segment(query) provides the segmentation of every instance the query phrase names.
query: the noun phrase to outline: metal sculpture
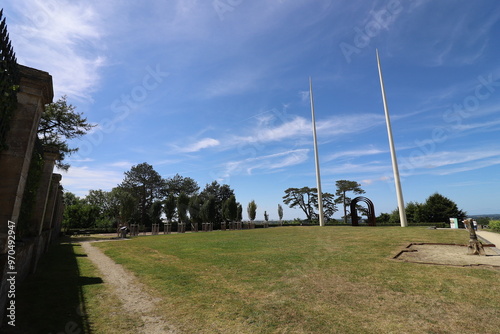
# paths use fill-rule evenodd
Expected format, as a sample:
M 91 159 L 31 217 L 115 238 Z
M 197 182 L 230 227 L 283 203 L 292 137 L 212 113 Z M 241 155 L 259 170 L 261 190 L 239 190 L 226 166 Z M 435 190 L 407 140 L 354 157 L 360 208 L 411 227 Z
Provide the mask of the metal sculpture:
M 374 226 L 376 225 L 375 220 L 375 213 L 374 206 L 371 200 L 365 197 L 360 196 L 355 198 L 351 201 L 350 206 L 351 218 L 352 226 L 359 226 L 357 211 L 356 207 L 357 203 L 361 201 L 367 204 L 368 210 L 368 225 L 370 226 Z

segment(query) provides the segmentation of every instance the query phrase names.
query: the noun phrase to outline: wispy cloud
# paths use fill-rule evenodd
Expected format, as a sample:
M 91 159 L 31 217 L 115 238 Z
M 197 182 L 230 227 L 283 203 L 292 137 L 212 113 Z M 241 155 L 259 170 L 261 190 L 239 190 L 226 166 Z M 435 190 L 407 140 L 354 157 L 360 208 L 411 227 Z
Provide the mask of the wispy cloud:
M 255 170 L 260 170 L 263 172 L 271 172 L 299 164 L 307 160 L 309 149 L 297 149 L 283 152 L 246 159 L 238 161 L 232 161 L 225 164 L 225 172 L 226 176 L 229 176 L 237 174 L 251 174 Z
M 454 151 L 438 152 L 430 154 L 424 154 L 420 153 L 416 155 L 412 153 L 408 156 L 400 156 L 398 160 L 400 173 L 403 178 L 420 175 L 446 175 L 453 174 L 475 170 L 500 164 L 500 149 L 487 149 L 481 150 L 467 149 Z M 392 178 L 392 168 L 390 161 L 384 160 L 383 161 L 375 160 L 367 161 L 363 158 L 363 162 L 349 162 L 332 166 L 328 166 L 321 171 L 326 175 L 355 175 L 362 178 L 365 184 L 370 184 L 377 181 L 383 181 Z M 353 157 L 356 152 L 364 152 L 376 154 L 383 152 L 376 150 L 371 151 L 355 151 L 347 152 L 344 156 L 341 152 L 338 157 Z
M 453 127 L 454 130 L 459 131 L 481 130 L 485 130 L 493 128 L 500 124 L 500 119 L 496 120 L 484 122 L 474 123 L 462 124 L 454 126 Z
M 116 162 L 110 163 L 109 166 L 113 167 L 117 167 L 125 169 L 128 169 L 134 165 L 135 164 L 129 161 L 118 161 Z
M 357 133 L 361 133 L 375 127 L 380 126 L 385 124 L 385 119 L 383 114 L 375 114 L 357 113 L 355 114 L 346 114 L 340 115 L 324 120 L 317 121 L 317 126 L 318 136 L 326 135 L 329 136 L 343 136 L 347 134 Z
M 184 146 L 177 146 L 176 148 L 178 152 L 183 153 L 190 153 L 197 152 L 204 149 L 218 146 L 220 145 L 220 141 L 216 139 L 210 138 L 204 138 L 194 143 Z
M 24 20 L 17 22 L 9 27 L 10 32 L 19 62 L 25 65 L 49 72 L 53 76 L 54 88 L 56 96 L 67 95 L 71 98 L 82 99 L 90 99 L 92 92 L 96 90 L 100 77 L 99 69 L 105 64 L 105 58 L 100 51 L 101 30 L 99 30 L 101 19 L 98 13 L 91 4 L 55 1 L 27 0 L 18 2 L 14 6 L 15 10 L 23 13 Z
M 305 118 L 299 116 L 295 116 L 292 120 L 283 122 L 283 123 L 273 127 L 273 126 L 266 127 L 261 122 L 251 131 L 253 135 L 243 136 L 235 136 L 233 142 L 244 143 L 261 143 L 278 142 L 287 139 L 310 134 L 311 132 L 311 125 L 310 120 L 306 120 Z
M 411 15 L 405 15 L 394 30 L 391 39 L 394 48 L 405 48 L 408 34 L 412 33 L 412 56 L 426 66 L 467 66 L 475 63 L 484 55 L 484 50 L 490 46 L 493 41 L 488 36 L 500 17 L 500 12 L 496 10 L 484 10 L 487 6 L 481 7 L 472 2 L 464 3 L 463 6 L 452 8 L 446 3 L 442 2 L 438 3 L 434 1 L 423 1 L 417 6 L 410 9 Z M 413 27 L 421 24 L 423 28 L 416 32 Z M 491 9 L 495 6 L 492 2 Z M 481 20 L 477 21 L 479 15 Z
M 419 154 L 408 157 L 402 157 L 399 164 L 401 174 L 406 176 L 411 175 L 421 175 L 426 174 L 441 175 L 445 175 L 474 170 L 499 164 L 500 162 L 500 150 L 484 148 L 482 150 L 472 149 L 467 149 L 452 151 L 443 151 L 430 154 Z
M 325 157 L 324 161 L 326 162 L 329 161 L 346 158 L 354 158 L 365 157 L 370 155 L 374 155 L 387 152 L 387 150 L 382 150 L 374 148 L 368 148 L 370 149 L 358 150 L 353 150 L 349 151 L 337 152 Z

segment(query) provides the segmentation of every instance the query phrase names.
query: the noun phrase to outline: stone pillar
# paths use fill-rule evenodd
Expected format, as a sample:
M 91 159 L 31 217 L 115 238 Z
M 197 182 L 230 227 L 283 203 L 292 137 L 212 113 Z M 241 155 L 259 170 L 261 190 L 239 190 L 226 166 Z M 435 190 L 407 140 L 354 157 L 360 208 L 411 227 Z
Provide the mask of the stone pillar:
M 46 72 L 19 65 L 20 77 L 20 87 L 17 95 L 18 105 L 11 119 L 9 132 L 7 134 L 6 142 L 8 149 L 0 152 L 0 284 L 0 326 L 3 319 L 7 297 L 8 284 L 5 278 L 9 270 L 7 265 L 8 225 L 10 220 L 17 226 L 24 190 L 40 119 L 45 105 L 52 102 L 53 96 L 52 77 Z M 24 248 L 17 248 L 21 245 L 16 242 L 16 270 L 21 270 L 21 252 Z M 20 283 L 21 277 L 17 278 L 16 283 Z
M 58 185 L 56 202 L 56 206 L 54 210 L 54 214 L 52 219 L 53 221 L 52 225 L 50 243 L 54 242 L 59 236 L 61 232 L 63 216 L 64 211 L 63 192 L 63 187 L 60 185 Z
M 19 65 L 21 77 L 20 82 L 20 89 L 17 94 L 18 106 L 11 120 L 10 129 L 7 135 L 6 142 L 9 148 L 0 153 L 0 173 L 1 177 L 0 188 L 0 256 L 6 253 L 8 225 L 9 220 L 17 224 L 26 181 L 37 131 L 41 115 L 44 110 L 44 105 L 52 102 L 53 97 L 52 78 L 48 73 Z
M 62 178 L 61 174 L 52 174 L 50 186 L 49 196 L 47 202 L 46 208 L 45 209 L 45 213 L 42 225 L 42 231 L 48 231 L 48 235 L 45 241 L 45 251 L 47 250 L 50 243 L 51 237 L 53 230 L 54 220 L 54 216 L 58 194 L 59 183 Z
M 34 217 L 32 221 L 30 221 L 29 228 L 29 234 L 35 236 L 35 247 L 33 252 L 33 256 L 31 268 L 31 272 L 35 272 L 37 267 L 38 261 L 43 253 L 45 251 L 49 236 L 49 231 L 44 229 L 44 218 L 45 218 L 49 201 L 49 195 L 51 187 L 52 177 L 56 159 L 59 157 L 59 153 L 54 148 L 49 147 L 44 148 L 43 157 L 44 162 L 36 197 L 34 208 Z
M 53 226 L 53 219 L 58 193 L 59 182 L 63 179 L 61 174 L 56 174 L 52 174 L 49 195 L 45 209 L 45 213 L 43 221 L 42 231 L 45 230 L 50 230 Z
M 50 148 L 44 148 L 43 157 L 43 168 L 35 198 L 35 203 L 33 209 L 34 214 L 32 219 L 29 223 L 29 236 L 38 236 L 42 232 L 45 215 L 48 202 L 53 170 L 55 165 L 55 161 L 59 156 L 57 151 L 53 148 L 49 147 Z

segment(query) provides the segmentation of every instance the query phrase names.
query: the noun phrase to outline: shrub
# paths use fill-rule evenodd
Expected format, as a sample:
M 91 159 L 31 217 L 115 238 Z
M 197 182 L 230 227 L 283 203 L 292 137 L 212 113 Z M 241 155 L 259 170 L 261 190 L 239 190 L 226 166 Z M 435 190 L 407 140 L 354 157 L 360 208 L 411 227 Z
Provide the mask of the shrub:
M 500 220 L 495 220 L 497 221 L 490 221 L 489 224 L 490 229 L 496 232 L 500 232 Z

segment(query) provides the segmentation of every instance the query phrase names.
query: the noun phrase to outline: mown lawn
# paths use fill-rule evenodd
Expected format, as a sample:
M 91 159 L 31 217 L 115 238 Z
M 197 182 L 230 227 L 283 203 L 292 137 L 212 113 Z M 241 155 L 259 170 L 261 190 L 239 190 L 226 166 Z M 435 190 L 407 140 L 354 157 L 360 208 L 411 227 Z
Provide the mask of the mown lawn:
M 15 327 L 10 326 L 6 323 L 0 329 L 0 333 L 25 334 L 57 334 L 61 333 L 68 334 L 100 333 L 111 334 L 137 333 L 137 327 L 140 323 L 138 318 L 122 318 L 122 306 L 114 291 L 104 284 L 98 271 L 83 251 L 81 245 L 73 239 L 65 238 L 58 243 L 51 245 L 48 252 L 44 255 L 39 263 L 36 273 L 20 283 L 16 292 L 16 320 Z M 86 240 L 82 238 L 77 240 Z
M 498 333 L 500 326 L 500 272 L 492 269 L 451 267 L 403 263 L 390 258 L 410 242 L 435 242 L 467 244 L 469 234 L 462 230 L 431 230 L 423 228 L 373 227 L 279 227 L 279 228 L 139 237 L 127 242 L 106 242 L 94 244 L 115 260 L 137 275 L 147 286 L 151 293 L 161 298 L 160 308 L 168 321 L 185 333 Z M 93 312 L 90 305 L 89 322 L 99 324 L 106 315 Z M 95 298 L 89 290 L 87 298 Z

